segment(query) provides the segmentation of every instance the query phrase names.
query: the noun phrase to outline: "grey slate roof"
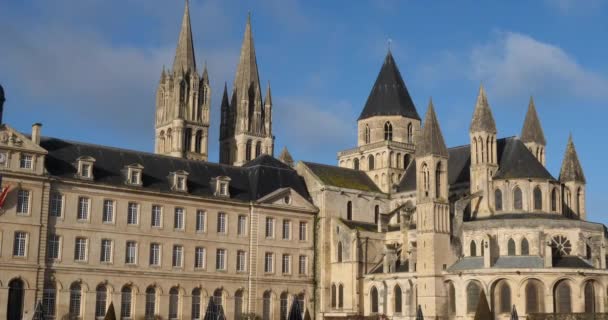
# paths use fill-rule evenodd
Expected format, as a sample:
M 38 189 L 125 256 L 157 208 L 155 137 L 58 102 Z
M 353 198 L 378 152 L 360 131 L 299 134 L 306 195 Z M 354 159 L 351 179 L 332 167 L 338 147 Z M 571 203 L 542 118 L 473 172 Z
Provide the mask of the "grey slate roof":
M 373 232 L 377 232 L 378 228 L 377 224 L 372 223 L 357 221 L 350 220 L 340 219 L 342 223 L 344 223 L 348 228 L 353 229 L 366 231 Z
M 4 87 L 3 89 L 2 85 L 0 85 L 0 102 L 4 102 L 5 100 L 5 96 Z
M 560 172 L 560 181 L 564 182 L 571 181 L 580 182 L 585 183 L 586 181 L 581 164 L 580 163 L 571 135 L 570 135 L 566 149 Z
M 251 201 L 256 200 L 280 188 L 290 187 L 305 198 L 310 199 L 304 180 L 298 175 L 296 171 L 270 156 L 262 155 L 242 167 L 238 167 L 195 160 L 190 160 L 148 153 L 70 141 L 54 138 L 42 137 L 40 146 L 48 151 L 45 163 L 47 171 L 52 176 L 67 180 L 75 179 L 76 169 L 74 165 L 78 157 L 89 156 L 95 159 L 93 174 L 95 184 L 124 187 L 129 188 L 125 183 L 125 178 L 122 172 L 127 165 L 139 164 L 144 167 L 142 177 L 142 186 L 133 188 L 166 193 L 174 193 L 170 188 L 168 177 L 171 172 L 181 170 L 189 172 L 187 186 L 189 195 L 205 197 L 213 197 L 213 191 L 210 184 L 212 178 L 220 176 L 227 176 L 231 178 L 229 190 L 231 199 L 243 201 Z
M 430 155 L 434 155 L 447 157 L 448 153 L 447 149 L 434 108 L 432 100 L 429 103 L 422 130 L 418 140 L 419 142 L 416 151 L 417 156 Z
M 520 140 L 514 137 L 507 138 L 497 139 L 497 152 L 499 169 L 494 176 L 495 179 L 536 178 L 556 180 L 546 169 L 530 152 Z M 470 182 L 470 145 L 457 147 L 448 149 L 449 156 L 448 161 L 448 184 L 452 185 Z M 398 186 L 398 191 L 412 191 L 416 189 L 416 165 L 414 160 L 408 167 Z
M 398 115 L 420 120 L 418 113 L 391 53 L 390 49 L 386 56 L 378 76 L 368 98 L 363 110 L 358 119 L 360 120 L 375 116 L 394 115 Z
M 373 192 L 381 192 L 376 185 L 365 172 L 358 170 L 309 162 L 303 162 L 322 182 L 328 185 L 343 188 Z
M 495 123 L 487 98 L 484 88 L 481 85 L 480 88 L 473 116 L 470 127 L 470 132 L 478 132 L 482 131 L 486 132 L 495 133 L 497 132 Z
M 543 258 L 539 256 L 502 256 L 497 258 L 497 259 L 491 268 L 504 269 L 536 269 L 545 268 Z M 484 268 L 483 257 L 463 257 L 447 269 L 451 272 L 469 270 L 482 269 Z M 553 268 L 584 268 L 589 269 L 594 267 L 579 257 L 575 256 L 569 256 L 556 259 L 552 262 Z
M 542 145 L 546 145 L 546 141 L 535 106 L 533 98 L 531 96 L 528 109 L 524 122 L 521 134 L 521 138 L 522 142 L 526 143 L 531 142 L 535 142 Z

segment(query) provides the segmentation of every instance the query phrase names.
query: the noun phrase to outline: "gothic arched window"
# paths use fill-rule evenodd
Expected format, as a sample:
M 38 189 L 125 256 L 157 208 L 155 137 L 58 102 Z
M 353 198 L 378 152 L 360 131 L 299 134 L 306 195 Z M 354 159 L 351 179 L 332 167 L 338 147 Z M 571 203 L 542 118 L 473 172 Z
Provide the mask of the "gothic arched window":
M 156 311 L 156 289 L 153 287 L 149 287 L 146 289 L 145 296 L 145 301 L 144 312 L 146 319 L 155 317 Z M 200 309 L 199 312 L 200 314 Z
M 373 170 L 374 168 L 374 157 L 373 155 L 369 155 L 368 158 L 368 168 L 369 170 Z
M 332 284 L 331 287 L 331 306 L 332 308 L 336 308 L 337 294 L 337 288 L 335 284 Z
M 352 220 L 352 203 L 353 202 L 349 201 L 347 203 L 347 220 Z
M 255 152 L 255 156 L 257 157 L 261 155 L 262 151 L 262 145 L 261 141 L 258 141 L 256 144 Z
M 595 291 L 594 281 L 590 280 L 592 281 L 587 281 L 584 288 L 584 295 L 585 313 L 592 314 L 593 314 L 597 311 L 596 302 L 596 289 Z
M 448 313 L 449 315 L 453 315 L 456 313 L 456 309 L 455 288 L 452 282 L 448 282 Z
M 250 140 L 249 139 L 246 143 L 245 157 L 246 161 L 250 161 L 252 158 L 252 143 L 254 143 Z
M 473 239 L 470 243 L 470 256 L 474 257 L 477 256 L 476 244 L 474 240 Z
M 343 251 L 342 242 L 338 242 L 337 249 L 337 262 L 342 262 L 343 260 Z
M 467 313 L 472 313 L 476 312 L 477 306 L 479 302 L 480 295 L 481 289 L 479 285 L 474 281 L 473 281 L 468 284 L 466 288 L 467 302 Z
M 69 312 L 70 316 L 74 318 L 79 318 L 81 315 L 82 292 L 81 286 L 79 283 L 73 283 L 70 287 L 70 291 Z
M 534 203 L 534 210 L 542 210 L 542 192 L 539 186 L 536 186 L 534 189 L 533 193 Z
M 494 194 L 495 196 L 495 208 L 497 211 L 501 211 L 503 210 L 502 201 L 502 193 L 500 189 L 496 189 Z
M 371 313 L 378 313 L 379 308 L 378 304 L 379 300 L 378 293 L 377 289 L 374 287 L 372 287 L 370 292 L 371 308 Z
M 413 127 L 411 123 L 409 123 L 407 127 L 407 139 L 408 143 L 413 143 Z
M 543 295 L 542 285 L 536 280 L 529 280 L 525 288 L 526 314 L 537 313 L 542 312 L 543 308 L 542 307 L 542 293 Z
M 583 200 L 583 195 L 582 188 L 579 187 L 577 190 L 577 194 L 576 209 L 576 214 L 581 217 Z
M 513 191 L 513 208 L 516 210 L 522 210 L 523 208 L 522 192 L 520 188 L 519 187 L 515 187 L 515 188 Z
M 193 151 L 191 147 L 192 145 L 192 129 L 190 128 L 186 128 L 184 135 L 183 142 L 183 151 L 186 152 Z
M 502 281 L 500 285 L 499 293 L 500 297 L 499 302 L 499 313 L 509 313 L 511 310 L 511 291 L 509 285 L 504 281 Z
M 425 196 L 427 196 L 429 195 L 430 183 L 429 178 L 430 180 L 429 169 L 426 163 L 425 162 L 422 166 L 422 172 L 423 184 L 423 188 Z
M 525 238 L 523 238 L 521 242 L 521 255 L 529 255 L 529 243 L 527 239 Z
M 437 165 L 435 173 L 435 187 L 436 191 L 435 196 L 437 198 L 441 198 L 439 197 L 443 196 L 441 191 L 442 177 L 442 166 L 440 161 Z
M 572 305 L 571 290 L 570 286 L 567 281 L 560 281 L 556 286 L 554 290 L 554 307 L 556 313 L 568 313 L 572 312 Z
M 508 252 L 508 256 L 514 256 L 515 254 L 515 241 L 513 239 L 509 239 L 508 242 L 507 246 Z
M 393 136 L 393 132 L 392 125 L 391 123 L 387 121 L 384 126 L 384 140 L 391 141 L 392 141 Z
M 201 153 L 202 149 L 202 142 L 203 134 L 202 130 L 198 130 L 196 133 L 195 138 L 195 150 L 193 150 L 197 153 Z
M 377 225 L 379 222 L 380 214 L 380 210 L 379 205 L 376 205 L 374 208 L 374 223 Z
M 366 124 L 365 128 L 364 137 L 365 143 L 368 144 L 370 143 L 370 129 L 368 125 Z
M 558 193 L 557 188 L 553 188 L 552 192 L 551 193 L 551 211 L 557 211 L 557 201 Z
M 359 159 L 357 158 L 356 157 L 353 161 L 353 169 L 355 170 L 359 170 Z
M 177 288 L 176 287 L 172 287 L 169 292 L 169 319 L 177 319 L 179 315 L 179 292 Z
M 344 300 L 344 288 L 342 284 L 339 284 L 338 289 L 338 308 L 343 308 Z
M 394 288 L 394 312 L 397 313 L 402 313 L 402 291 L 399 285 L 396 285 Z

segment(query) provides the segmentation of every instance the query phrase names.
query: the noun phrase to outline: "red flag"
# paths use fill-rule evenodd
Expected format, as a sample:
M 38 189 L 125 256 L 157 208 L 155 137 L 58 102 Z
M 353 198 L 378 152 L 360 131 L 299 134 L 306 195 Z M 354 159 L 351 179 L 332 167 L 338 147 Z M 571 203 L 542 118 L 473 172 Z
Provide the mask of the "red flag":
M 8 194 L 8 192 L 10 188 L 10 186 L 5 186 L 0 194 L 0 208 L 3 208 L 4 203 Z

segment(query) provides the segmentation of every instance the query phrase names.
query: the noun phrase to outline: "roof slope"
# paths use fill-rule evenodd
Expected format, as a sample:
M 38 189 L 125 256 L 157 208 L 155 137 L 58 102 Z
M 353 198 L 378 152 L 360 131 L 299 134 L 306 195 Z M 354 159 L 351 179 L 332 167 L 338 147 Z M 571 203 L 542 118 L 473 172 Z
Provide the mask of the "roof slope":
M 375 116 L 398 115 L 420 120 L 420 118 L 392 55 L 389 50 L 386 56 L 383 64 L 373 87 L 369 95 L 363 110 L 358 119 L 360 120 Z
M 358 170 L 309 162 L 303 162 L 324 184 L 337 187 L 372 192 L 381 192 L 376 185 L 365 172 Z
M 524 122 L 521 134 L 521 138 L 522 142 L 526 143 L 531 142 L 535 142 L 542 145 L 546 145 L 546 141 L 535 106 L 533 98 L 531 96 L 528 109 Z
M 170 173 L 180 170 L 188 172 L 188 195 L 212 197 L 213 193 L 210 179 L 220 176 L 227 176 L 231 178 L 229 190 L 232 199 L 247 201 L 256 200 L 278 189 L 288 187 L 293 189 L 306 199 L 310 199 L 304 180 L 298 175 L 296 171 L 268 155 L 260 156 L 243 167 L 238 167 L 195 160 L 190 160 L 148 153 L 44 137 L 41 141 L 41 146 L 49 151 L 45 162 L 46 168 L 50 175 L 64 179 L 75 179 L 76 169 L 74 164 L 77 158 L 83 156 L 89 156 L 95 159 L 93 174 L 94 178 L 94 183 L 122 187 L 126 187 L 124 173 L 125 166 L 138 163 L 144 167 L 142 177 L 142 187 L 135 187 L 150 191 L 171 193 L 168 177 Z
M 424 123 L 418 145 L 416 149 L 416 154 L 420 156 L 427 155 L 433 155 L 447 157 L 448 153 L 447 149 L 433 105 L 432 100 L 429 103 L 428 109 L 425 118 Z
M 497 133 L 495 121 L 493 117 L 491 109 L 488 102 L 484 87 L 480 86 L 479 92 L 473 116 L 470 127 L 470 132 L 486 132 Z

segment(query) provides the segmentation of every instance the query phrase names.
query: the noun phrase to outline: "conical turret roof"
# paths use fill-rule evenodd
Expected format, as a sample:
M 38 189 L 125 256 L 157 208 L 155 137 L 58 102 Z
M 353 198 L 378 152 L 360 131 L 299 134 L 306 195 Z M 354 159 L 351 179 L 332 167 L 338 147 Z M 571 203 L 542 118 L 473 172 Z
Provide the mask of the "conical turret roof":
M 472 120 L 470 127 L 470 132 L 484 132 L 497 133 L 496 126 L 492 113 L 491 109 L 488 102 L 484 87 L 480 86 L 479 92 Z
M 294 162 L 294 160 L 290 153 L 289 152 L 286 146 L 285 146 L 281 152 L 278 159 L 284 163 L 290 166 L 292 166 Z
M 192 71 L 196 70 L 196 65 L 192 33 L 191 27 L 188 1 L 186 1 L 184 13 L 178 43 L 176 50 L 173 67 L 173 71 L 175 72 L 192 70 Z
M 251 15 L 248 15 L 243 41 L 240 54 L 239 63 L 237 67 L 234 83 L 234 90 L 239 95 L 238 99 L 249 99 L 250 89 L 255 92 L 260 89 L 259 75 L 251 25 Z
M 424 123 L 418 142 L 416 153 L 419 156 L 432 155 L 448 157 L 448 152 L 434 108 L 432 100 L 430 100 L 425 118 Z
M 362 112 L 359 117 L 360 120 L 376 116 L 380 116 L 397 115 L 420 120 L 418 113 L 403 80 L 393 57 L 389 49 L 384 62 Z
M 565 182 L 572 181 L 586 183 L 586 181 L 573 141 L 572 137 L 570 134 L 560 172 L 560 181 Z
M 521 139 L 523 143 L 534 142 L 542 145 L 546 145 L 546 141 L 535 106 L 533 98 L 531 96 L 528 109 L 524 122 L 521 134 Z

